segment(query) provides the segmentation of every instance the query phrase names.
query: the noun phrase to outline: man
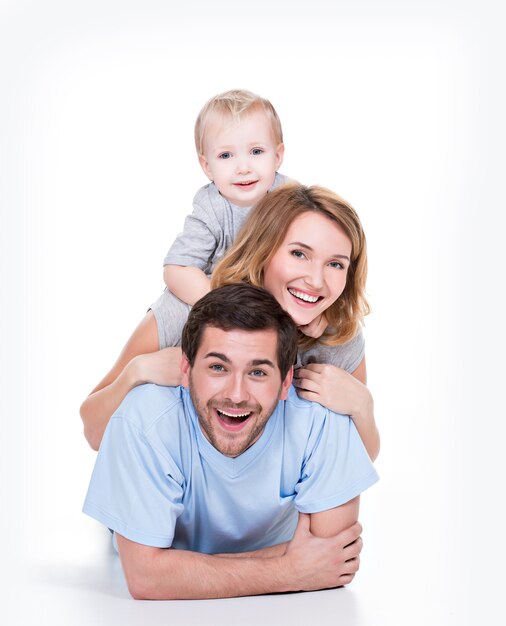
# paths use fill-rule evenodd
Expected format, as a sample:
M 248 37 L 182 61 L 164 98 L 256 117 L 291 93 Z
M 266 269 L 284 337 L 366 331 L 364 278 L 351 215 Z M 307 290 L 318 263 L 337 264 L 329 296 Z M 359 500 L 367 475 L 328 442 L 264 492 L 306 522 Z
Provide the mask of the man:
M 298 334 L 291 319 L 265 290 L 245 285 L 230 285 L 210 292 L 193 307 L 182 335 L 182 371 L 184 388 L 171 388 L 145 384 L 131 391 L 110 421 L 103 438 L 83 511 L 113 529 L 129 589 L 135 599 L 198 599 L 327 588 L 349 583 L 358 569 L 361 544 L 357 496 L 378 478 L 351 420 L 298 398 L 291 384 Z

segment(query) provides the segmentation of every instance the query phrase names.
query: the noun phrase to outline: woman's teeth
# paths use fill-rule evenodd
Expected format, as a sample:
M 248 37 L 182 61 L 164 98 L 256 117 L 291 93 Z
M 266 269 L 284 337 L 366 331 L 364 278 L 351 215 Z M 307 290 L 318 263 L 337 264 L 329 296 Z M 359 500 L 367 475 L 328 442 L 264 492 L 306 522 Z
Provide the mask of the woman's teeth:
M 317 302 L 319 298 L 319 296 L 311 296 L 302 292 L 292 289 L 289 288 L 288 290 L 293 296 L 306 302 L 313 303 Z

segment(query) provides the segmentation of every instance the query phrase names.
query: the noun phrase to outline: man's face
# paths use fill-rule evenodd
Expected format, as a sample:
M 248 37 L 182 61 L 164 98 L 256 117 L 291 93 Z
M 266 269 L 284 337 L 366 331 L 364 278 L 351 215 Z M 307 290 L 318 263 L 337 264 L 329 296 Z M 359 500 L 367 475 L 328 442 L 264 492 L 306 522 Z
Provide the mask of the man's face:
M 192 368 L 184 355 L 182 362 L 183 385 L 189 386 L 191 396 L 203 433 L 213 446 L 225 456 L 236 457 L 250 447 L 260 436 L 279 399 L 285 399 L 292 379 L 292 370 L 282 382 L 277 360 L 277 333 L 273 330 L 250 331 L 238 330 L 226 331 L 208 326 L 204 331 L 199 349 Z

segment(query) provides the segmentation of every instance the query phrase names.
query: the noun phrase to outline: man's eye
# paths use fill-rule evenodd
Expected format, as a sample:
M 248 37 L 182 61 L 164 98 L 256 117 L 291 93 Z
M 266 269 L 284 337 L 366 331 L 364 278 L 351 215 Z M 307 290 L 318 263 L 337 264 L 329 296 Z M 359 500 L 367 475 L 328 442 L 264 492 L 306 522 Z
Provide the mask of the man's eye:
M 257 369 L 259 370 L 254 370 L 251 372 L 252 376 L 258 377 L 262 377 L 266 376 L 266 373 L 262 370 L 261 370 Z
M 210 368 L 211 370 L 217 372 L 221 372 L 225 371 L 225 369 L 223 365 L 219 364 L 214 364 L 210 366 Z
M 232 154 L 229 152 L 223 152 L 225 153 L 221 153 L 219 156 L 220 159 L 224 159 L 225 160 L 231 158 Z
M 251 150 L 252 155 L 258 155 L 263 154 L 264 150 L 259 148 L 255 148 Z

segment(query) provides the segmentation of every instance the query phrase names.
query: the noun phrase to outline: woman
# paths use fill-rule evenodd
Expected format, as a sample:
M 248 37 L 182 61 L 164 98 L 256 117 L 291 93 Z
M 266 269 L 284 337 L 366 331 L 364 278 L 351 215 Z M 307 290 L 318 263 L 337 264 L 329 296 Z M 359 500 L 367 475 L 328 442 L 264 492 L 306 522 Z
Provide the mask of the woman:
M 362 318 L 369 310 L 364 295 L 367 266 L 365 237 L 359 219 L 352 207 L 334 193 L 320 187 L 305 187 L 293 182 L 270 192 L 249 215 L 234 245 L 213 271 L 212 286 L 244 281 L 268 289 L 292 317 L 301 331 L 295 384 L 301 397 L 319 402 L 334 411 L 351 416 L 372 459 L 379 453 L 379 437 L 374 420 L 372 396 L 367 389 L 363 339 L 360 327 Z M 92 448 L 98 449 L 107 422 L 128 391 L 137 385 L 149 382 L 165 385 L 179 385 L 180 336 L 189 310 L 188 306 L 166 291 L 153 306 L 134 332 L 111 370 L 86 399 L 81 407 L 85 435 Z

